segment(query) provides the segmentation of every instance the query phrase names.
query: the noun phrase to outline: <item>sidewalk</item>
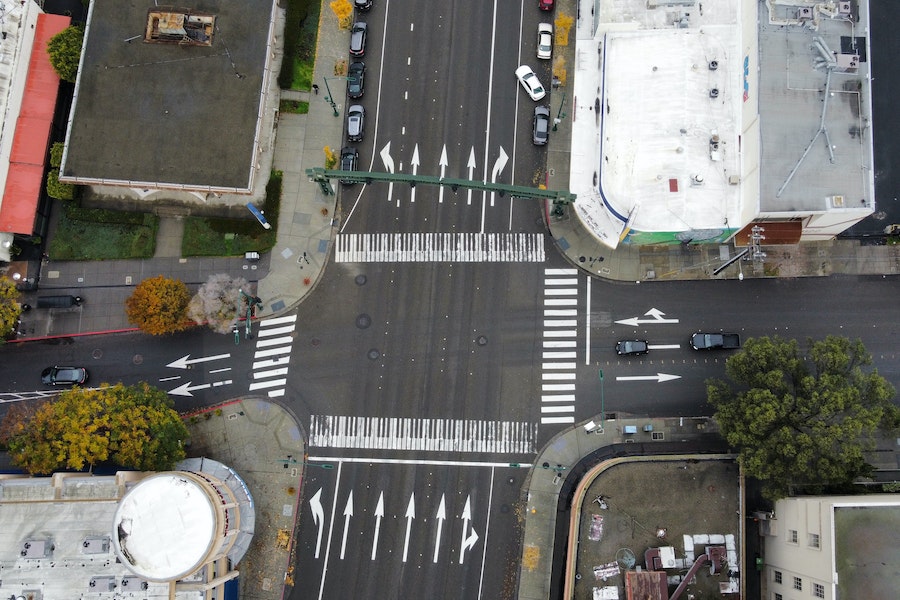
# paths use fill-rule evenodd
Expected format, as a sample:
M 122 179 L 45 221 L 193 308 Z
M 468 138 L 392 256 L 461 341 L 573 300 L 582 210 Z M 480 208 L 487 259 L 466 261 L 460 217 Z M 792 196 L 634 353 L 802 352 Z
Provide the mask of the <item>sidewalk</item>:
M 240 572 L 240 598 L 247 600 L 270 600 L 284 597 L 283 589 L 293 584 L 294 543 L 304 469 L 305 437 L 296 419 L 280 405 L 253 398 L 244 398 L 207 408 L 186 418 L 191 443 L 187 450 L 188 457 L 209 457 L 234 469 L 249 487 L 254 503 L 255 532 L 248 551 L 237 567 Z

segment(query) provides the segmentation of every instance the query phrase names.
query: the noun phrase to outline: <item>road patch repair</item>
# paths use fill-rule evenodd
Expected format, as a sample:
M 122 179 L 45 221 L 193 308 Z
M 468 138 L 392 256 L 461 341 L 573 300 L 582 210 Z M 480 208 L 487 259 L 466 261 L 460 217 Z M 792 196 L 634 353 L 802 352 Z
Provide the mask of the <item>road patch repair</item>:
M 577 530 L 574 523 L 568 548 L 577 548 L 577 560 L 570 558 L 576 569 L 566 577 L 576 600 L 606 600 L 630 597 L 652 597 L 675 598 L 675 587 L 686 581 L 679 593 L 683 597 L 737 597 L 740 589 L 741 503 L 739 468 L 734 460 L 706 456 L 688 457 L 657 456 L 625 461 L 609 461 L 610 466 L 598 470 L 592 481 L 586 482 L 580 495 L 580 511 L 576 510 L 579 500 L 577 491 L 572 513 L 578 515 Z

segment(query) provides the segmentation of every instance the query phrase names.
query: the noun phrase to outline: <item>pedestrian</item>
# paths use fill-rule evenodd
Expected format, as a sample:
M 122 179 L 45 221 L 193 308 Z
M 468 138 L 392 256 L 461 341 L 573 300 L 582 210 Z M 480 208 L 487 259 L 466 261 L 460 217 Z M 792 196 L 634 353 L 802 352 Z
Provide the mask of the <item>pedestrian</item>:
M 312 87 L 313 91 L 315 95 L 318 95 L 319 90 L 319 86 L 317 84 L 313 84 Z

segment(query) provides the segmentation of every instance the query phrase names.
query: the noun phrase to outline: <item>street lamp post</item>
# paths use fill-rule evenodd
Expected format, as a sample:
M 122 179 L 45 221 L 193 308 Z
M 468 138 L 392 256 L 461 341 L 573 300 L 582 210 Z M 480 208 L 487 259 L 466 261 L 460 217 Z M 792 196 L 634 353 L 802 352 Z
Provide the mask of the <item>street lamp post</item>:
M 603 424 L 605 416 L 605 409 L 604 386 L 604 374 L 602 368 L 599 371 L 599 377 L 601 392 L 601 402 L 600 425 L 601 429 L 603 428 Z
M 339 114 L 338 109 L 332 93 L 328 84 L 328 80 L 348 80 L 348 77 L 323 77 L 326 89 L 327 94 L 324 99 L 330 104 L 333 110 L 333 116 L 338 118 Z
M 566 94 L 564 90 L 557 116 L 554 120 L 554 124 L 551 131 L 557 131 L 558 125 L 561 121 L 561 120 L 567 116 L 562 110 L 565 102 Z

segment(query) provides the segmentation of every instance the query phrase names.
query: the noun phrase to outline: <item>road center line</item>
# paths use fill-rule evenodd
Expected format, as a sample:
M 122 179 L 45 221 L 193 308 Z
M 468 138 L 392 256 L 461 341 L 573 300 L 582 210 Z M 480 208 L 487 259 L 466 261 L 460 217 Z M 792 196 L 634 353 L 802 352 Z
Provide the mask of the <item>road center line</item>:
M 484 574 L 485 561 L 487 552 L 488 535 L 490 526 L 490 520 L 492 501 L 494 478 L 494 469 L 492 466 L 491 470 L 489 498 L 488 499 L 488 509 L 486 515 L 486 522 L 484 535 L 484 539 L 482 543 L 482 561 L 478 598 L 482 597 Z
M 586 299 L 585 316 L 586 320 L 585 329 L 586 333 L 585 340 L 585 365 L 590 365 L 590 339 L 591 325 L 590 321 L 591 311 L 591 277 L 586 277 Z

